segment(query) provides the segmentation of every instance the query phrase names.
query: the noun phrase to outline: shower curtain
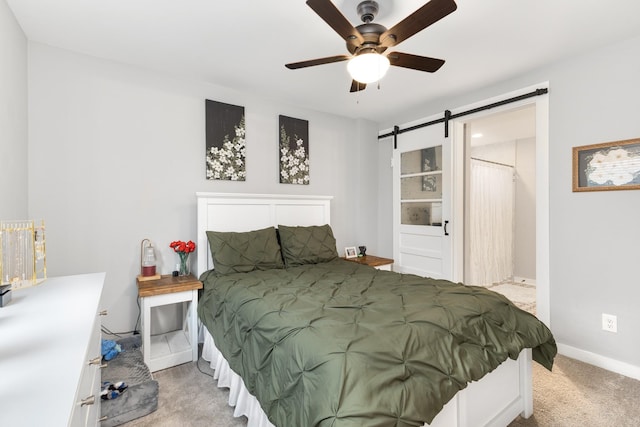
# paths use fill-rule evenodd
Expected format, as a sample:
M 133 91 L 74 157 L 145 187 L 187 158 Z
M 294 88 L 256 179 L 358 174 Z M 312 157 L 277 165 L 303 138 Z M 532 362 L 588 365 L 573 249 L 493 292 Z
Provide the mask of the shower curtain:
M 513 279 L 514 208 L 515 196 L 514 167 L 476 159 L 471 159 L 469 210 L 469 276 L 465 280 L 468 285 L 488 286 L 495 283 Z

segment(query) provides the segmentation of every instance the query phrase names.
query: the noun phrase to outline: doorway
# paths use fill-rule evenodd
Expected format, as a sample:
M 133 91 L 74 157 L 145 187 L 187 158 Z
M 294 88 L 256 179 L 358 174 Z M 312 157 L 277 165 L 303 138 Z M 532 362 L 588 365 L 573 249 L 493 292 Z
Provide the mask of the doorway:
M 464 214 L 464 283 L 487 287 L 506 296 L 520 307 L 535 314 L 536 306 L 536 106 L 531 104 L 465 121 L 464 132 L 465 148 L 464 153 L 465 177 Z
M 464 238 L 467 227 L 465 223 L 465 196 L 467 185 L 465 178 L 468 160 L 465 156 L 465 135 L 470 133 L 465 131 L 468 123 L 499 113 L 505 113 L 528 107 L 533 108 L 535 119 L 535 140 L 530 157 L 535 159 L 535 206 L 527 212 L 534 215 L 535 228 L 531 228 L 535 236 L 535 256 L 528 259 L 535 264 L 535 274 L 530 276 L 535 282 L 536 316 L 550 328 L 550 232 L 549 209 L 549 110 L 548 81 L 461 107 L 450 112 L 453 119 L 447 124 L 445 116 L 445 134 L 442 146 L 450 148 L 451 170 L 449 184 L 443 185 L 442 208 L 442 225 L 440 234 L 438 254 L 443 254 L 442 261 L 450 259 L 450 263 L 439 271 L 450 271 L 451 280 L 458 282 L 464 281 L 465 244 Z M 401 178 L 413 178 L 408 173 L 403 176 L 400 172 L 400 144 L 392 159 L 393 175 L 393 214 L 394 220 L 393 243 L 396 266 L 402 265 L 404 258 L 399 248 L 402 243 L 398 228 L 401 218 Z M 430 129 L 439 127 L 431 125 L 443 121 L 435 115 L 424 119 L 433 121 L 407 129 L 412 131 L 402 135 L 403 144 L 408 137 L 415 141 L 417 150 L 426 141 L 435 140 L 439 137 L 429 138 L 424 135 L 416 135 L 416 130 Z M 412 255 L 418 252 L 422 256 L 430 254 L 420 245 L 411 244 L 406 253 Z M 420 200 L 405 200 L 410 203 L 424 202 Z M 394 134 L 390 133 L 380 136 L 385 138 Z M 413 237 L 407 232 L 407 242 Z M 510 123 L 502 119 L 503 124 Z M 428 175 L 421 171 L 420 175 Z M 449 278 L 443 274 L 442 278 Z

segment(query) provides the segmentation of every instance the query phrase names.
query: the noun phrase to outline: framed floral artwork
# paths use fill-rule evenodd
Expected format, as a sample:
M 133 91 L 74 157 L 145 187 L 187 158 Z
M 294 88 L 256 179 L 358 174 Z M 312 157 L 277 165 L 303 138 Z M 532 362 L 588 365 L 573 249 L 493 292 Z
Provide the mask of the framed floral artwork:
M 573 148 L 573 192 L 592 191 L 625 190 L 640 189 L 640 139 L 626 140 L 583 146 Z
M 280 183 L 289 184 L 297 184 L 308 185 L 310 181 L 309 154 L 309 142 L 308 121 L 279 115 L 279 163 L 280 167 L 279 174 Z
M 246 181 L 246 156 L 245 133 L 245 122 L 244 107 L 232 105 L 210 100 L 205 100 L 206 132 L 206 179 L 211 180 L 221 180 Z

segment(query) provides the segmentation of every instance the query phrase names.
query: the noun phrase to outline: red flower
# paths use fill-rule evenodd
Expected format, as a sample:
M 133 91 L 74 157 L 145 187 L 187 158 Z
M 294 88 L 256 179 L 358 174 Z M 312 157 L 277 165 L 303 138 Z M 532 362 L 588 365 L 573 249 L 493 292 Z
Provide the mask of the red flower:
M 173 249 L 176 253 L 189 253 L 194 252 L 196 248 L 196 244 L 192 241 L 191 240 L 187 242 L 179 241 L 174 241 L 170 243 L 169 247 Z

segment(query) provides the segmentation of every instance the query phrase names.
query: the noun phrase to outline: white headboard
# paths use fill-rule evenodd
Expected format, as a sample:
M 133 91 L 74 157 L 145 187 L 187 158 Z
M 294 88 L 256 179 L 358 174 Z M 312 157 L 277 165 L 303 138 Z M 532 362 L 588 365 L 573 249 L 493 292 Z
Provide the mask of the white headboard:
M 279 225 L 302 226 L 330 224 L 330 203 L 332 196 L 265 195 L 261 194 L 236 194 L 197 192 L 197 272 L 198 276 L 213 267 L 206 231 L 229 231 L 244 232 Z

